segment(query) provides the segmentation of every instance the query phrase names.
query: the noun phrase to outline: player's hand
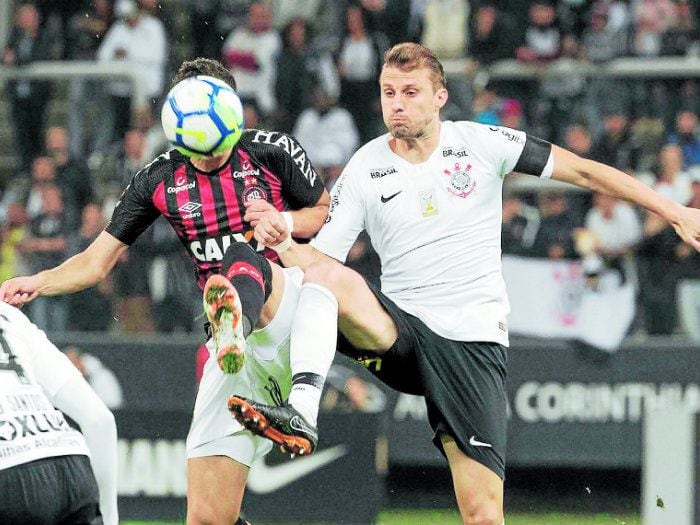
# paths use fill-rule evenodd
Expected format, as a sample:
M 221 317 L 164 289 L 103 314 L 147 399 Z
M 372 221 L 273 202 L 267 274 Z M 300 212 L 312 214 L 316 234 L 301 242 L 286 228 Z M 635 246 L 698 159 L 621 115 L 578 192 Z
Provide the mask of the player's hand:
M 700 251 L 700 209 L 694 208 L 682 207 L 678 217 L 672 224 L 680 237 L 689 245 L 699 251 Z
M 3 282 L 0 288 L 0 300 L 12 305 L 20 307 L 36 298 L 39 294 L 38 290 L 40 285 L 40 280 L 36 275 L 13 278 Z
M 262 200 L 254 200 L 243 203 L 247 209 L 243 219 L 250 223 L 254 228 L 254 237 L 260 243 L 268 247 L 275 246 L 286 239 L 289 234 L 287 222 L 279 211 L 266 201 Z

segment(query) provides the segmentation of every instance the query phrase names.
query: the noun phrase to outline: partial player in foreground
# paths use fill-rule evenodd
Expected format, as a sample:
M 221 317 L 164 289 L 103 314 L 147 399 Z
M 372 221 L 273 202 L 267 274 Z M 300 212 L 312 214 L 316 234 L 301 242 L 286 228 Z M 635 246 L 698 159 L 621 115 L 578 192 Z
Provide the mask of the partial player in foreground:
M 117 524 L 117 433 L 114 417 L 66 356 L 49 341 L 44 333 L 34 325 L 16 308 L 0 301 L 0 524 L 45 523 Z M 63 412 L 80 426 L 80 432 L 66 422 Z
M 272 242 L 291 243 L 290 234 L 304 239 L 315 235 L 327 217 L 329 196 L 302 148 L 291 136 L 273 131 L 243 130 L 241 104 L 235 93 L 235 80 L 225 68 L 213 60 L 197 59 L 183 64 L 175 77 L 162 114 L 165 133 L 176 148 L 159 157 L 136 174 L 123 193 L 106 228 L 87 249 L 57 267 L 34 275 L 7 280 L 0 288 L 0 300 L 20 305 L 38 296 L 71 293 L 93 286 L 109 273 L 118 259 L 145 229 L 161 215 L 168 220 L 193 259 L 213 337 L 206 343 L 210 353 L 197 395 L 192 424 L 187 439 L 188 470 L 187 523 L 245 523 L 239 516 L 249 466 L 272 448 L 270 441 L 247 432 L 227 411 L 227 399 L 232 392 L 277 405 L 274 410 L 279 419 L 296 422 L 283 435 L 266 433 L 291 453 L 312 453 L 317 440 L 315 427 L 322 386 L 335 352 L 334 345 L 321 356 L 289 345 L 291 327 L 300 293 L 302 274 L 298 268 L 283 268 L 267 259 L 277 260 L 277 253 L 258 244 L 253 236 Z M 334 295 L 328 294 L 329 309 L 337 308 Z M 334 325 L 323 336 L 335 337 Z
M 700 250 L 700 210 L 687 208 L 664 198 L 635 179 L 611 167 L 586 159 L 518 130 L 463 121 L 440 121 L 440 112 L 448 97 L 443 67 L 430 50 L 414 43 L 394 45 L 386 54 L 380 78 L 382 113 L 389 133 L 369 142 L 354 154 L 332 190 L 330 218 L 310 245 L 295 245 L 280 255 L 285 265 L 298 265 L 305 270 L 304 284 L 335 295 L 340 313 L 316 307 L 315 323 L 310 330 L 294 329 L 292 344 L 309 349 L 336 343 L 333 339 L 323 340 L 312 328 L 337 324 L 342 337 L 338 349 L 363 362 L 381 381 L 402 392 L 425 396 L 435 444 L 449 462 L 459 509 L 465 524 L 500 525 L 504 522 L 503 503 L 506 439 L 506 362 L 508 301 L 501 272 L 500 243 L 503 178 L 513 172 L 560 180 L 638 203 L 670 222 L 685 242 Z M 381 291 L 366 282 L 359 274 L 341 264 L 360 231 L 366 228 L 382 264 Z M 301 296 L 299 312 L 314 308 L 313 297 Z M 255 412 L 265 414 L 269 408 L 257 403 Z

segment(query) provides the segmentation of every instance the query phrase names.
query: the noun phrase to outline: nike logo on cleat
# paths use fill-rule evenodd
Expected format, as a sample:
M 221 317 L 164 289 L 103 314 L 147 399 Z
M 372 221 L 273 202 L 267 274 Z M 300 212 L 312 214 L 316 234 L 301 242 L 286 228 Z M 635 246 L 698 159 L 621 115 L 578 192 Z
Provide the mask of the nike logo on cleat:
M 383 194 L 381 197 L 381 201 L 382 203 L 386 203 L 401 193 L 402 193 L 402 190 L 399 191 L 387 197 L 386 198 Z
M 488 443 L 483 442 L 476 440 L 475 436 L 471 436 L 469 440 L 469 444 L 476 447 L 485 447 L 492 448 L 492 445 Z

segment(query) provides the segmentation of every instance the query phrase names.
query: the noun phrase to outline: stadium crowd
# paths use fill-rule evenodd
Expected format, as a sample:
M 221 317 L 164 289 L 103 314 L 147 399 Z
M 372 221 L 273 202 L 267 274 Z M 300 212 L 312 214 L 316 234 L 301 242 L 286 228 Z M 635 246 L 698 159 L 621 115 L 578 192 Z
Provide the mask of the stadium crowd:
M 101 232 L 123 188 L 142 166 L 167 146 L 158 118 L 171 67 L 195 55 L 219 59 L 234 73 L 245 107 L 247 128 L 281 129 L 297 137 L 330 189 L 356 147 L 383 132 L 376 85 L 384 50 L 399 41 L 418 41 L 435 50 L 441 59 L 462 59 L 465 72 L 449 81 L 453 98 L 444 112 L 444 118 L 515 127 L 637 176 L 674 201 L 700 208 L 700 98 L 697 78 L 615 80 L 608 77 L 585 77 L 577 66 L 585 61 L 602 64 L 615 58 L 700 55 L 699 1 L 645 0 L 549 1 L 383 0 L 266 0 L 138 0 L 58 2 L 15 2 L 15 20 L 2 55 L 4 66 L 17 67 L 43 60 L 124 61 L 141 74 L 151 104 L 135 108 L 129 82 L 73 79 L 67 86 L 42 80 L 13 80 L 6 83 L 8 111 L 16 141 L 17 169 L 3 184 L 0 205 L 0 280 L 49 268 L 83 249 Z M 516 174 L 506 181 L 503 211 L 503 253 L 551 259 L 584 259 L 586 271 L 594 277 L 608 267 L 639 284 L 639 314 L 633 330 L 640 334 L 684 333 L 700 340 L 700 256 L 683 243 L 663 220 L 603 195 L 591 195 L 550 186 L 533 190 Z M 69 297 L 40 297 L 28 306 L 31 319 L 46 330 L 192 331 L 199 328 L 200 297 L 189 274 L 191 264 L 174 234 L 161 219 L 139 239 L 105 283 Z M 540 66 L 556 65 L 559 75 L 515 82 L 490 80 L 487 67 L 505 58 Z M 378 260 L 362 237 L 350 253 L 349 264 L 374 279 L 378 274 Z M 52 98 L 65 100 L 67 118 L 53 122 L 47 113 Z

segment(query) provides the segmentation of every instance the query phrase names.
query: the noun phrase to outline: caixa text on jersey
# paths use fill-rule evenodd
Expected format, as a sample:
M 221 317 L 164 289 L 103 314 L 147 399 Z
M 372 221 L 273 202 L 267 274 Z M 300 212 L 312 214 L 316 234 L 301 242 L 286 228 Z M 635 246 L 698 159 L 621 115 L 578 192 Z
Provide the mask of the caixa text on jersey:
M 261 251 L 266 248 L 262 245 L 258 244 L 252 236 L 252 229 L 248 235 L 241 233 L 234 233 L 218 237 L 208 237 L 204 241 L 198 240 L 190 242 L 188 246 L 190 252 L 194 257 L 200 261 L 221 261 L 225 252 L 233 242 L 239 242 L 250 243 L 257 251 Z

